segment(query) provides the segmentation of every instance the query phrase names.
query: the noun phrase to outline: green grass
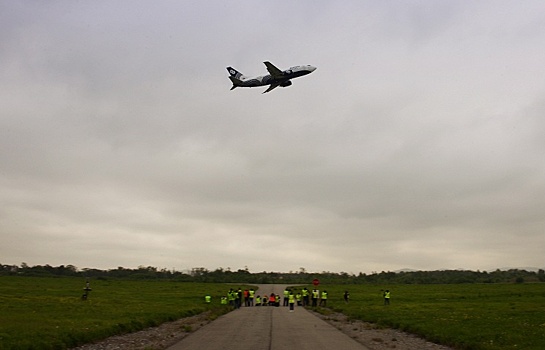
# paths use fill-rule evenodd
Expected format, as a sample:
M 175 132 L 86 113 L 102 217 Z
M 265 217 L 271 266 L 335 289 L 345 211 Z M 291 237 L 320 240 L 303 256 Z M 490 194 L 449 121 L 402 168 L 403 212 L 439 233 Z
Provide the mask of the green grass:
M 392 327 L 416 334 L 431 341 L 453 346 L 460 349 L 545 349 L 545 284 L 467 284 L 445 285 L 399 285 L 391 286 L 369 285 L 337 285 L 319 286 L 329 292 L 328 307 L 356 319 L 371 322 L 381 327 Z M 381 289 L 389 289 L 391 293 L 391 302 L 389 306 L 384 306 Z M 350 291 L 350 301 L 347 305 L 343 299 L 344 290 Z
M 213 317 L 229 311 L 220 305 L 219 296 L 225 295 L 230 286 L 224 284 L 186 283 L 161 281 L 91 280 L 91 290 L 87 301 L 81 301 L 85 280 L 78 278 L 39 278 L 2 276 L 0 280 L 0 349 L 65 349 L 114 335 L 140 330 L 148 327 L 211 310 Z M 214 296 L 210 305 L 204 304 L 204 296 L 207 292 Z
M 86 282 L 81 278 L 41 278 L 0 276 L 0 349 L 65 349 L 117 334 L 135 331 L 164 322 L 212 310 L 214 316 L 229 311 L 219 305 L 219 297 L 229 291 L 230 285 L 206 283 L 187 283 L 161 281 L 91 280 L 92 290 L 87 301 L 80 300 Z M 419 335 L 435 342 L 454 346 L 460 349 L 492 350 L 497 349 L 545 349 L 545 283 L 527 284 L 399 285 L 321 285 L 319 289 L 329 291 L 328 307 L 345 314 L 352 318 L 372 322 L 382 327 L 393 327 Z M 381 289 L 389 289 L 392 293 L 391 305 L 383 306 Z M 351 299 L 350 304 L 345 304 L 342 297 L 345 289 L 350 291 Z M 203 298 L 208 292 L 213 296 L 212 305 L 206 305 Z

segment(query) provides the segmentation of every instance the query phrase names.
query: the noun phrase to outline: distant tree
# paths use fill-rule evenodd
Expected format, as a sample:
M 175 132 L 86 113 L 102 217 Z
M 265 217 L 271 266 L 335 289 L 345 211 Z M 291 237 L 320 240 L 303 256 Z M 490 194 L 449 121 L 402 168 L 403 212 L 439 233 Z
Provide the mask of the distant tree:
M 545 270 L 541 269 L 539 269 L 537 275 L 539 281 L 541 282 L 545 282 Z
M 136 269 L 125 268 L 120 266 L 116 269 L 106 270 L 84 268 L 80 270 L 75 265 L 62 265 L 55 267 L 47 264 L 43 265 L 30 266 L 23 262 L 20 267 L 13 265 L 0 265 L 0 275 L 36 276 L 80 276 L 104 279 L 108 278 L 125 279 L 166 279 L 175 281 L 186 282 L 249 283 L 310 284 L 315 277 L 325 284 L 428 284 L 485 283 L 510 283 L 545 282 L 545 270 L 541 269 L 537 272 L 513 269 L 507 271 L 498 269 L 492 272 L 463 270 L 415 271 L 404 271 L 398 272 L 384 271 L 367 274 L 361 272 L 357 275 L 345 272 L 338 273 L 327 271 L 316 273 L 309 272 L 304 268 L 299 268 L 299 271 L 281 272 L 265 272 L 251 273 L 247 265 L 242 269 L 218 268 L 212 272 L 203 267 L 198 267 L 182 272 L 149 266 L 140 266 Z

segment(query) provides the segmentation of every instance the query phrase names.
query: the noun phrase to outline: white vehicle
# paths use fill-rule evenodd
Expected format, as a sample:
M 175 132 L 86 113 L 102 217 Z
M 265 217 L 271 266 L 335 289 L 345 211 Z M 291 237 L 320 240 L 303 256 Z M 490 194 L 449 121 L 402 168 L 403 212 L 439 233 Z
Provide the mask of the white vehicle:
M 230 75 L 229 78 L 233 83 L 232 90 L 238 87 L 253 87 L 269 85 L 269 87 L 262 93 L 266 93 L 274 89 L 279 86 L 284 87 L 292 85 L 291 79 L 303 76 L 311 73 L 317 68 L 311 65 L 290 67 L 289 69 L 282 71 L 268 61 L 263 63 L 266 65 L 267 69 L 270 74 L 256 77 L 247 77 L 232 67 L 226 67 Z

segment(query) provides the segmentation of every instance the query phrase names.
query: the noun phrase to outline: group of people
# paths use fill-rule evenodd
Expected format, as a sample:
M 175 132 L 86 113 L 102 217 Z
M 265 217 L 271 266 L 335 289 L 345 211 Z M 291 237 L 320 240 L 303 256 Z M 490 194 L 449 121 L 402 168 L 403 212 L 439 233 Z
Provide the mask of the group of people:
M 289 306 L 292 312 L 296 303 L 299 306 L 310 306 L 315 307 L 320 306 L 327 307 L 328 292 L 325 290 L 321 292 L 317 289 L 310 290 L 304 287 L 300 290 L 293 288 L 286 288 L 283 292 L 283 298 L 278 294 L 272 293 L 269 295 L 256 295 L 255 289 L 247 289 L 243 290 L 240 288 L 237 290 L 230 289 L 226 296 L 221 296 L 221 304 L 230 306 L 237 310 L 243 305 L 247 307 L 254 306 L 278 306 L 282 303 L 283 306 Z M 205 295 L 205 303 L 211 303 L 211 295 Z M 347 296 L 345 292 L 345 301 Z
M 222 296 L 220 301 L 222 305 L 228 305 L 236 309 L 241 308 L 243 301 L 245 306 L 254 306 L 255 293 L 254 289 L 247 289 L 243 291 L 242 291 L 241 287 L 237 290 L 230 289 L 226 296 Z M 211 296 L 207 295 L 205 297 L 205 302 L 210 303 Z
M 320 306 L 327 307 L 328 292 L 325 290 L 321 292 L 317 289 L 309 290 L 304 286 L 300 291 L 293 288 L 286 288 L 283 292 L 283 300 L 279 294 L 272 293 L 269 295 L 266 294 L 262 296 L 256 294 L 254 289 L 247 289 L 243 290 L 240 288 L 237 290 L 230 289 L 226 296 L 221 296 L 221 304 L 230 306 L 236 309 L 240 308 L 244 302 L 245 307 L 256 306 L 280 306 L 281 300 L 284 306 L 289 306 L 292 312 L 296 303 L 299 306 L 307 306 L 316 307 Z M 390 291 L 386 290 L 383 294 L 385 305 L 389 305 L 390 299 Z M 346 290 L 343 296 L 345 302 L 349 303 L 350 294 Z M 205 303 L 211 303 L 211 295 L 205 295 Z

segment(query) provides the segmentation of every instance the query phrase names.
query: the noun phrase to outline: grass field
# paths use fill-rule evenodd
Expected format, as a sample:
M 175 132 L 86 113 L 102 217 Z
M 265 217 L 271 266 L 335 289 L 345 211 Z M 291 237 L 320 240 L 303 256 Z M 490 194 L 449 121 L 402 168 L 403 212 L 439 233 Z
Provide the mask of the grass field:
M 173 320 L 211 310 L 215 316 L 228 311 L 220 306 L 219 296 L 227 294 L 228 289 L 225 284 L 186 283 L 163 281 L 91 280 L 92 289 L 86 302 L 81 300 L 86 281 L 80 278 L 52 278 L 10 277 L 0 277 L 0 349 L 65 349 L 117 334 L 135 331 L 167 321 Z M 211 305 L 204 304 L 204 296 L 208 292 L 213 297 Z
M 435 342 L 453 346 L 462 349 L 530 349 L 541 350 L 545 349 L 545 283 L 533 284 L 465 284 L 443 285 L 402 285 L 388 286 L 366 285 L 333 285 L 319 286 L 319 290 L 327 290 L 329 295 L 327 306 L 352 318 L 375 323 L 380 326 L 398 328 L 421 336 Z M 391 290 L 391 301 L 389 306 L 384 306 L 382 292 L 385 288 Z M 345 289 L 350 292 L 350 301 L 347 305 L 343 299 Z
M 91 280 L 91 290 L 87 301 L 80 300 L 86 282 L 81 278 L 41 278 L 0 276 L 0 349 L 64 349 L 117 334 L 135 331 L 164 322 L 212 310 L 215 316 L 227 311 L 219 306 L 219 297 L 226 294 L 229 287 L 225 284 L 185 283 L 164 281 Z M 388 285 L 322 285 L 318 288 L 329 292 L 328 307 L 345 314 L 352 318 L 372 322 L 380 326 L 398 328 L 421 336 L 435 342 L 454 346 L 460 349 L 545 349 L 545 283 L 521 284 Z M 390 306 L 383 305 L 382 292 L 386 288 L 392 292 Z M 212 305 L 206 305 L 203 298 L 207 292 L 213 296 Z M 350 302 L 346 304 L 342 297 L 345 290 L 350 292 Z

